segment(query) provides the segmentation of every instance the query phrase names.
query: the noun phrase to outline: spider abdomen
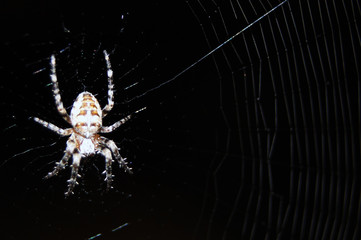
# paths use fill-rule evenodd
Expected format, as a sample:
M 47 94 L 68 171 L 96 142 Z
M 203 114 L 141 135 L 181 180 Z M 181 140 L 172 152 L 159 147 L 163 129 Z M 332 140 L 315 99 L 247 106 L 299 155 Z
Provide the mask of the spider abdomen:
M 77 133 L 81 134 L 84 137 L 88 138 L 97 133 L 102 125 L 102 111 L 99 103 L 95 97 L 91 93 L 87 92 L 83 92 L 78 95 L 75 101 L 72 108 L 70 118 L 73 126 Z

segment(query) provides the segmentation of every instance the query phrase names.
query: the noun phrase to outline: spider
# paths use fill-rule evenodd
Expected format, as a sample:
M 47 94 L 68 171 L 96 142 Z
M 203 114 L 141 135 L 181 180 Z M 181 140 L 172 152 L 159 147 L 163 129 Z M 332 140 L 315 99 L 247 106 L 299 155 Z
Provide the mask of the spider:
M 44 177 L 46 179 L 55 176 L 68 165 L 68 161 L 72 156 L 71 175 L 68 184 L 68 189 L 65 193 L 66 198 L 70 195 L 74 194 L 74 187 L 78 185 L 77 178 L 81 177 L 78 172 L 81 159 L 96 154 L 102 154 L 105 158 L 105 180 L 107 183 L 107 190 L 113 187 L 111 185 L 113 180 L 112 169 L 113 157 L 117 160 L 121 168 L 124 168 L 125 172 L 132 174 L 132 169 L 127 166 L 126 159 L 121 157 L 119 150 L 114 141 L 99 135 L 99 133 L 108 133 L 113 131 L 130 119 L 132 115 L 129 115 L 109 126 L 102 126 L 102 118 L 106 116 L 112 109 L 114 105 L 114 96 L 113 73 L 108 53 L 104 49 L 103 53 L 106 61 L 108 82 L 108 103 L 102 110 L 98 101 L 92 93 L 86 91 L 79 94 L 74 102 L 69 116 L 62 103 L 56 72 L 56 63 L 55 54 L 51 55 L 50 62 L 51 71 L 50 76 L 52 83 L 52 90 L 58 112 L 68 123 L 72 125 L 72 128 L 62 129 L 53 124 L 40 119 L 36 117 L 33 118 L 34 121 L 62 136 L 70 136 L 67 141 L 65 153 L 60 161 L 56 163 L 55 168 Z M 134 112 L 136 113 L 144 109 L 144 108 Z

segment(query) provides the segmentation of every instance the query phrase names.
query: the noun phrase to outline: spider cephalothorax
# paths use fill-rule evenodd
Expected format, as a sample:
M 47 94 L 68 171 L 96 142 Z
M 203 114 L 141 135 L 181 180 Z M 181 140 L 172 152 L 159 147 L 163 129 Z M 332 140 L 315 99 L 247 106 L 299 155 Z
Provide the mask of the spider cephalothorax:
M 50 60 L 51 72 L 50 76 L 53 85 L 52 89 L 58 111 L 67 122 L 72 125 L 72 128 L 63 129 L 58 127 L 53 124 L 35 117 L 34 120 L 44 126 L 62 136 L 70 136 L 67 142 L 67 146 L 64 155 L 60 161 L 56 163 L 53 171 L 48 173 L 44 178 L 48 178 L 56 175 L 68 165 L 68 159 L 72 156 L 72 166 L 71 176 L 68 182 L 68 189 L 65 195 L 68 196 L 73 193 L 74 186 L 78 184 L 77 179 L 80 175 L 78 173 L 80 162 L 82 157 L 86 157 L 95 154 L 100 154 L 105 157 L 106 163 L 104 174 L 106 175 L 105 180 L 107 183 L 107 189 L 111 188 L 111 185 L 114 175 L 112 175 L 112 167 L 113 157 L 117 160 L 120 165 L 127 173 L 132 173 L 131 168 L 127 167 L 126 159 L 122 158 L 116 145 L 113 141 L 99 135 L 99 133 L 108 133 L 114 130 L 131 118 L 131 114 L 110 126 L 102 126 L 102 119 L 114 107 L 113 92 L 113 73 L 110 62 L 108 53 L 104 49 L 104 54 L 107 66 L 108 86 L 108 103 L 102 110 L 97 99 L 90 92 L 83 92 L 79 94 L 74 103 L 69 116 L 63 105 L 57 80 L 55 55 L 52 55 Z M 143 109 L 134 112 L 137 113 Z

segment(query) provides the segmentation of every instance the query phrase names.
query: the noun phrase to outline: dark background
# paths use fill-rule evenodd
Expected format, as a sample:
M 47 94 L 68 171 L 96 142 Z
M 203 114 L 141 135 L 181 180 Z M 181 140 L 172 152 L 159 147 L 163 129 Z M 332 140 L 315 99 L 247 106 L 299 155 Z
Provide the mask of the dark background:
M 209 107 L 205 96 L 211 97 L 214 87 L 207 79 L 211 73 L 200 67 L 196 69 L 203 77 L 189 71 L 175 81 L 140 98 L 132 99 L 173 77 L 207 51 L 194 18 L 184 2 L 177 3 L 136 1 L 130 3 L 98 2 L 17 2 L 9 1 L 1 10 L 3 30 L 2 49 L 1 104 L 4 142 L 1 172 L 2 193 L 1 202 L 2 236 L 7 239 L 87 239 L 101 232 L 101 239 L 187 239 L 192 235 L 201 212 L 203 191 L 207 166 L 214 151 L 214 107 Z M 106 71 L 103 53 L 104 48 L 111 54 L 111 62 L 115 75 L 116 106 L 103 123 L 108 125 L 143 107 L 148 108 L 121 128 L 106 136 L 115 141 L 121 149 L 122 156 L 127 157 L 135 173 L 131 176 L 123 172 L 114 163 L 113 170 L 116 178 L 113 191 L 106 193 L 103 179 L 104 161 L 99 155 L 82 161 L 80 185 L 76 189 L 76 194 L 69 199 L 63 199 L 70 173 L 69 167 L 58 177 L 48 180 L 42 179 L 60 159 L 65 148 L 66 138 L 62 138 L 28 119 L 34 115 L 64 128 L 69 127 L 56 111 L 52 97 L 49 74 L 49 58 L 52 53 L 56 53 L 58 78 L 64 104 L 70 113 L 72 103 L 79 93 L 86 90 L 96 94 L 103 107 L 107 102 L 107 86 Z M 125 223 L 129 225 L 115 232 L 110 231 Z M 135 82 L 139 83 L 128 90 L 123 90 Z
M 195 62 L 278 4 L 278 1 L 121 1 L 81 2 L 5 1 L 0 8 L 2 38 L 1 43 L 0 81 L 2 153 L 0 166 L 1 198 L 1 238 L 8 239 L 322 239 L 359 239 L 360 209 L 360 81 L 359 64 L 361 7 L 353 1 L 290 1 L 271 13 L 219 50 L 187 70 Z M 63 128 L 69 127 L 57 112 L 52 95 L 49 74 L 49 56 L 56 54 L 58 79 L 64 104 L 69 112 L 76 96 L 84 90 L 95 94 L 101 105 L 105 106 L 107 99 L 106 67 L 103 54 L 104 48 L 109 52 L 115 80 L 115 107 L 102 123 L 109 125 L 143 107 L 147 108 L 114 132 L 106 135 L 120 147 L 122 156 L 127 158 L 134 171 L 133 175 L 126 174 L 114 164 L 114 189 L 106 193 L 102 174 L 105 164 L 101 155 L 82 160 L 81 176 L 74 197 L 64 199 L 70 168 L 48 181 L 42 179 L 61 158 L 67 141 L 30 120 L 34 115 Z M 111 231 L 124 224 L 123 228 Z

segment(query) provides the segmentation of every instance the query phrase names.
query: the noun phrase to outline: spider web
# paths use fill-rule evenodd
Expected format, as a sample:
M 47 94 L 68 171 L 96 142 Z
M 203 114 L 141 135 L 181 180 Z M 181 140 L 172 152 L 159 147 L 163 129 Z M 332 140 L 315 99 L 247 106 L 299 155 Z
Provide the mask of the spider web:
M 313 1 L 289 0 L 283 3 L 275 0 L 239 1 L 174 1 L 162 1 L 122 3 L 104 2 L 96 5 L 68 3 L 54 4 L 34 2 L 30 5 L 6 3 L 1 14 L 5 35 L 2 40 L 1 81 L 2 158 L 0 169 L 2 196 L 0 213 L 6 239 L 221 239 L 360 239 L 361 198 L 359 173 L 361 127 L 359 55 L 361 46 L 360 27 L 361 8 L 358 1 Z M 115 79 L 115 107 L 103 122 L 108 125 L 143 107 L 148 108 L 114 132 L 106 135 L 120 147 L 122 156 L 128 158 L 135 174 L 131 176 L 113 166 L 115 180 L 113 192 L 106 192 L 103 179 L 104 161 L 99 155 L 82 160 L 81 177 L 74 197 L 65 200 L 66 181 L 70 176 L 69 168 L 53 179 L 41 179 L 61 157 L 67 140 L 30 121 L 29 117 L 36 116 L 62 127 L 68 127 L 55 110 L 49 76 L 49 56 L 54 52 L 57 57 L 57 72 L 64 105 L 70 110 L 75 97 L 83 91 L 93 92 L 104 107 L 107 100 L 106 67 L 102 53 L 105 48 L 109 52 Z

